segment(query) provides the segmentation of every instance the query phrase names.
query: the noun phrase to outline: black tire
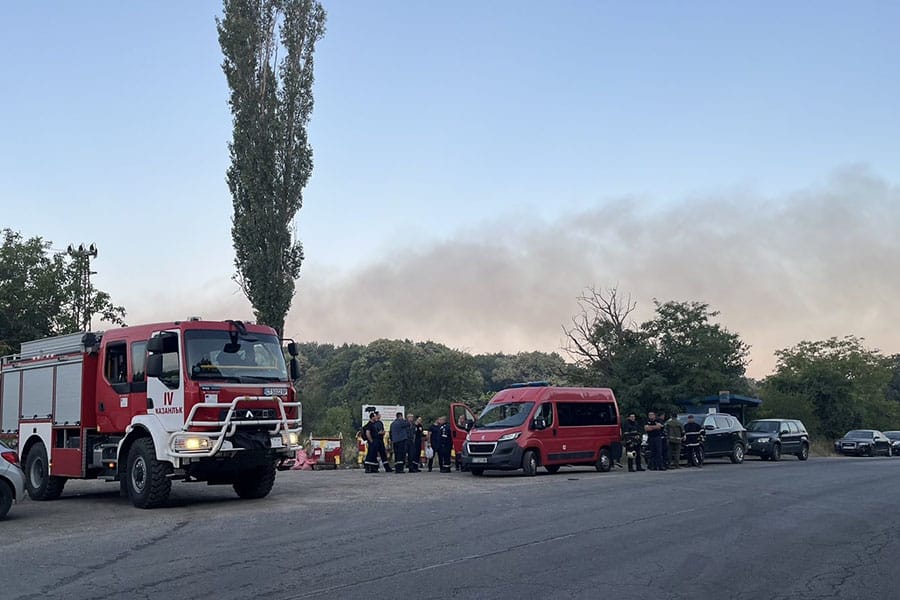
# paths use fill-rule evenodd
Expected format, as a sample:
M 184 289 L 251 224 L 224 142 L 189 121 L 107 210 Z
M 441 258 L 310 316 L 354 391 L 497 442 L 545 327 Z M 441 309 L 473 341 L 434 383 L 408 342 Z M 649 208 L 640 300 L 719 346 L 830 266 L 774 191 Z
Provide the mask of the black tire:
M 523 454 L 522 466 L 523 472 L 528 476 L 532 476 L 536 475 L 539 464 L 537 453 L 533 450 L 528 450 Z
M 781 448 L 780 444 L 774 444 L 771 452 L 769 456 L 769 460 L 776 462 L 780 460 L 781 456 Z
M 867 456 L 872 457 L 876 456 L 876 449 L 874 445 L 870 445 L 868 448 L 867 452 Z
M 560 465 L 548 465 L 544 467 L 547 471 L 547 472 L 551 474 L 555 474 L 559 472 L 560 468 Z
M 482 476 L 484 472 L 484 468 L 478 467 L 470 467 L 469 470 L 472 474 L 474 476 Z
M 13 499 L 13 491 L 10 485 L 6 481 L 0 480 L 0 519 L 3 519 L 9 511 L 12 505 Z
M 744 446 L 739 442 L 735 443 L 731 453 L 730 452 L 729 458 L 733 464 L 741 464 L 744 459 Z
M 29 497 L 34 500 L 40 501 L 53 500 L 59 498 L 65 486 L 66 477 L 50 476 L 48 467 L 49 463 L 45 445 L 41 442 L 36 442 L 27 452 L 24 469 L 26 486 Z
M 801 445 L 801 451 L 797 454 L 797 458 L 801 461 L 806 461 L 809 457 L 809 445 L 805 443 Z
M 255 468 L 243 471 L 233 485 L 234 490 L 241 499 L 258 499 L 267 496 L 270 492 L 274 484 L 276 472 L 274 461 Z
M 595 467 L 598 472 L 609 472 L 612 467 L 612 459 L 608 450 L 604 448 L 600 450 L 597 461 Z
M 174 471 L 171 463 L 157 460 L 152 439 L 148 438 L 140 438 L 134 442 L 128 453 L 127 464 L 125 475 L 128 495 L 135 507 L 145 509 L 156 508 L 165 505 L 168 501 L 171 490 L 171 480 L 168 476 Z

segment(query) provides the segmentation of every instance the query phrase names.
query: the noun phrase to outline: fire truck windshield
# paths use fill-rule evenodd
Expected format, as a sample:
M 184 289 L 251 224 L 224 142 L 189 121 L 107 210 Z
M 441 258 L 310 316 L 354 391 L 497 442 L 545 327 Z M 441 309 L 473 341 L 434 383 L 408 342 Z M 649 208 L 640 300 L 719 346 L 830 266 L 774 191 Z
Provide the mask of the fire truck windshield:
M 288 376 L 280 342 L 274 335 L 254 334 L 239 335 L 235 332 L 215 330 L 187 330 L 184 335 L 186 355 L 190 378 L 194 380 L 223 380 L 241 383 L 288 381 Z

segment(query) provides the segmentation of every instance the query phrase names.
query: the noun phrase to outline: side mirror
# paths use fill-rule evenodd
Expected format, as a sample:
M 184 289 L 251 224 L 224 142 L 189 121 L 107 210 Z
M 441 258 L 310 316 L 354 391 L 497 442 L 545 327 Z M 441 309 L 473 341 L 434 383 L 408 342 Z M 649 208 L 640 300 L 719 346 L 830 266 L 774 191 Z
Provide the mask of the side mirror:
M 163 370 L 163 354 L 151 354 L 147 357 L 146 370 L 146 377 L 158 378 L 162 376 Z
M 147 351 L 151 354 L 172 353 L 178 351 L 178 335 L 174 332 L 163 332 L 149 339 L 147 343 Z
M 703 427 L 707 430 L 709 430 L 711 431 L 715 429 L 715 425 L 709 424 L 708 424 Z
M 296 381 L 300 379 L 300 365 L 299 360 L 295 357 L 290 360 L 290 376 L 292 381 Z
M 780 433 L 780 435 L 784 435 L 789 433 L 789 431 L 787 430 L 781 430 Z
M 299 355 L 299 348 L 297 342 L 289 342 L 287 345 L 287 351 L 290 356 L 295 357 Z
M 537 430 L 542 430 L 547 427 L 545 419 L 542 417 L 535 417 L 533 421 L 534 428 Z

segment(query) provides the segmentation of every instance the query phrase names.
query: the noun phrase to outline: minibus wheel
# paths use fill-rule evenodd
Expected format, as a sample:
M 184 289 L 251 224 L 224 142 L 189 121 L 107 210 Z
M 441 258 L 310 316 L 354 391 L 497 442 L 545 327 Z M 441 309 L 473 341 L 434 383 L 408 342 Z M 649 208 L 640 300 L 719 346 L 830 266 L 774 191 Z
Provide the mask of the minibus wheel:
M 599 456 L 595 467 L 598 472 L 610 472 L 612 465 L 612 460 L 610 454 L 608 450 L 604 448 L 600 450 Z
M 538 460 L 536 452 L 533 450 L 528 450 L 524 453 L 522 466 L 524 473 L 529 476 L 533 476 L 536 475 L 538 466 Z

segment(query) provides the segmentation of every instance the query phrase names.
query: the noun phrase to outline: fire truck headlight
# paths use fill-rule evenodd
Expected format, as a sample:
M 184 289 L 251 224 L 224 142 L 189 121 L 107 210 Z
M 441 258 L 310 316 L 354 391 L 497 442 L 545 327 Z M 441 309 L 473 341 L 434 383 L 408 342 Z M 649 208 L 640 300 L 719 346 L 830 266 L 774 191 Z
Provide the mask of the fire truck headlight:
M 295 432 L 282 432 L 282 439 L 283 443 L 287 446 L 295 446 L 299 445 L 299 434 Z
M 195 451 L 205 451 L 209 449 L 211 445 L 210 439 L 206 437 L 194 436 L 179 436 L 175 438 L 173 445 L 175 450 L 188 452 Z

